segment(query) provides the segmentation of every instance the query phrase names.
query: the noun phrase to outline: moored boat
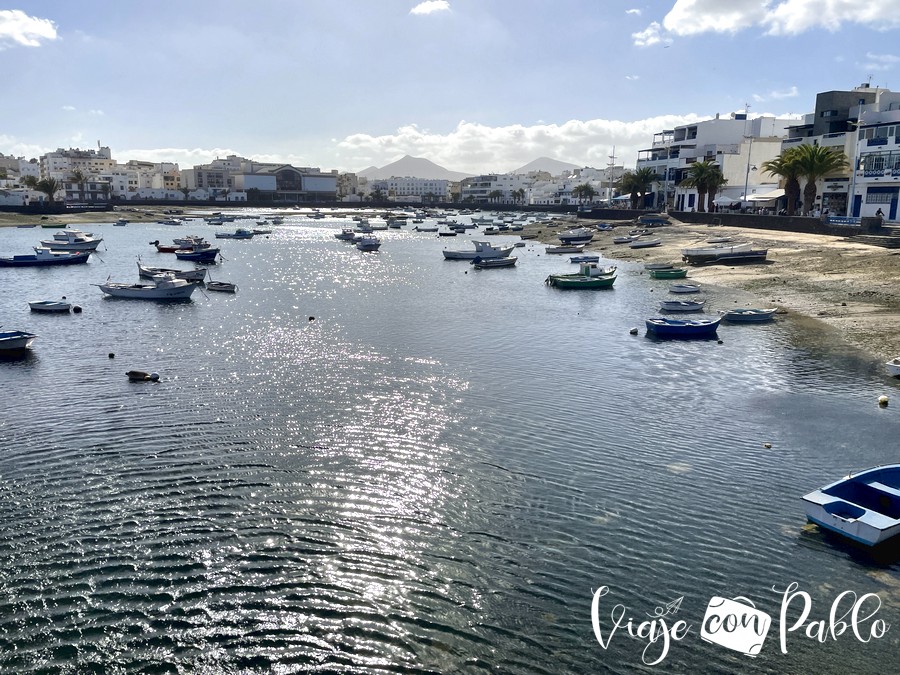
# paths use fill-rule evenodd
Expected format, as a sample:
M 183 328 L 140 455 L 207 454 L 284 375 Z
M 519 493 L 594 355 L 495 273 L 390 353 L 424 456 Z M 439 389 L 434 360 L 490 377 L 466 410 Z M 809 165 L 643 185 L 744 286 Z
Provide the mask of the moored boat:
M 617 277 L 615 275 L 607 276 L 589 276 L 577 274 L 571 275 L 549 275 L 545 281 L 547 285 L 562 289 L 570 290 L 575 289 L 588 289 L 592 290 L 608 288 L 612 288 Z
M 573 256 L 568 259 L 572 263 L 598 263 L 600 259 L 600 255 L 582 255 L 578 256 Z
M 16 255 L 9 257 L 0 257 L 0 267 L 15 267 L 61 265 L 77 264 L 86 263 L 93 251 L 55 251 L 46 247 L 34 247 L 35 254 Z
M 86 233 L 75 230 L 64 230 L 63 233 L 59 233 L 51 240 L 41 240 L 41 246 L 49 248 L 53 250 L 70 251 L 95 251 L 102 241 L 102 238 L 96 238 Z
M 482 258 L 477 257 L 470 262 L 477 269 L 488 269 L 497 268 L 512 267 L 516 265 L 517 259 L 515 256 L 510 256 L 506 257 L 482 259 Z
M 474 250 L 443 250 L 444 259 L 459 260 L 472 260 L 477 257 L 484 259 L 508 257 L 514 248 L 514 245 L 502 247 L 495 247 L 488 242 L 484 241 L 473 241 Z
M 685 320 L 657 317 L 645 320 L 648 333 L 652 333 L 659 337 L 688 338 L 706 338 L 715 336 L 721 319 L 705 319 Z
M 139 277 L 150 279 L 162 274 L 170 274 L 176 278 L 197 282 L 202 281 L 206 278 L 207 270 L 203 268 L 188 270 L 182 270 L 158 267 L 145 266 L 139 261 L 137 262 Z
M 205 288 L 210 291 L 235 293 L 237 289 L 237 285 L 230 282 L 209 280 L 205 285 Z
M 703 300 L 691 301 L 678 301 L 664 300 L 660 302 L 660 309 L 664 311 L 687 312 L 702 311 L 705 303 Z
M 373 252 L 378 250 L 382 243 L 380 239 L 374 236 L 362 236 L 356 243 L 356 248 L 361 251 L 368 252 Z
M 24 353 L 38 336 L 34 334 L 22 331 L 15 330 L 13 331 L 0 331 L 0 356 L 15 356 Z
M 29 301 L 29 306 L 32 311 L 47 313 L 68 313 L 71 309 L 72 305 L 66 300 L 65 296 L 60 300 L 51 300 Z
M 155 283 L 145 284 L 140 283 L 134 284 L 107 281 L 102 284 L 95 284 L 106 294 L 112 297 L 132 299 L 173 300 L 189 299 L 197 285 L 182 279 L 176 279 L 170 275 L 159 275 L 154 279 Z
M 758 309 L 754 308 L 737 308 L 721 312 L 723 318 L 730 322 L 761 322 L 771 320 L 777 311 L 777 308 Z
M 900 357 L 896 357 L 885 364 L 885 366 L 889 374 L 894 377 L 900 377 Z
M 677 284 L 670 286 L 669 293 L 681 294 L 685 294 L 696 293 L 700 291 L 700 286 L 692 284 Z
M 249 239 L 253 238 L 254 234 L 253 230 L 246 228 L 238 228 L 233 232 L 216 232 L 214 237 L 221 239 Z
M 194 250 L 177 250 L 174 252 L 177 259 L 205 263 L 215 262 L 220 250 L 219 248 L 204 248 L 206 249 Z
M 667 269 L 657 269 L 649 270 L 650 277 L 656 279 L 671 279 L 686 278 L 688 269 L 684 268 L 669 268 Z

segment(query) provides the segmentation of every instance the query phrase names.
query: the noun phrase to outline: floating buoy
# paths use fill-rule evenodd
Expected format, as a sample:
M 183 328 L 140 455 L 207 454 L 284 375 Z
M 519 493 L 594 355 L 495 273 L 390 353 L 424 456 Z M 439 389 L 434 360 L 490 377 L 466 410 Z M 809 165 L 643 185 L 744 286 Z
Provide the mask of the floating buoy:
M 638 328 L 631 328 L 629 332 L 632 335 L 637 335 L 639 331 Z
M 723 340 L 719 339 L 717 340 L 717 344 L 721 345 L 722 343 L 723 345 Z
M 112 352 L 108 354 L 108 358 L 111 359 L 112 359 L 116 356 Z
M 883 395 L 878 398 L 878 405 L 881 407 L 887 407 L 889 403 L 889 398 L 885 395 Z
M 82 307 L 77 305 L 74 305 L 73 308 L 73 312 L 76 313 L 81 313 L 82 311 Z
M 314 316 L 310 316 L 308 319 L 309 322 L 313 322 L 315 321 L 315 317 Z
M 763 447 L 767 449 L 771 449 L 772 446 L 771 443 L 767 442 L 763 444 Z

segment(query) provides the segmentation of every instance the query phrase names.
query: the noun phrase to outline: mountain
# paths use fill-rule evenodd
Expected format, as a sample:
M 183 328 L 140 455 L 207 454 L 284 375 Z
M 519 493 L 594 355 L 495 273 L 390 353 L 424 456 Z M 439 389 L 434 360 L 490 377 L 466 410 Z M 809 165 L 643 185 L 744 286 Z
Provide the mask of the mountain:
M 557 176 L 566 171 L 582 168 L 582 166 L 545 157 L 540 157 L 510 173 L 519 174 L 524 174 L 533 171 L 544 171 L 548 172 L 553 176 Z
M 449 170 L 423 158 L 417 158 L 407 155 L 399 160 L 379 168 L 372 166 L 356 173 L 370 180 L 377 179 L 385 179 L 393 177 L 411 177 L 427 179 L 433 179 L 457 181 L 474 175 Z

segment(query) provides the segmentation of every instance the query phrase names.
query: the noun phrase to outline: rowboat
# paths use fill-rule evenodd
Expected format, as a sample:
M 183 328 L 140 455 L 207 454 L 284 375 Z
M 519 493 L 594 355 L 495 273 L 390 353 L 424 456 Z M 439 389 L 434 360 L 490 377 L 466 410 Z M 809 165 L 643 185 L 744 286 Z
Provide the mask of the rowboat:
M 885 364 L 887 370 L 890 375 L 894 377 L 900 377 L 900 357 L 896 357 Z
M 31 345 L 37 336 L 28 332 L 20 331 L 4 331 L 0 333 L 0 356 L 15 356 L 24 353 Z
M 658 246 L 662 243 L 661 239 L 653 239 L 651 240 L 639 239 L 630 243 L 629 247 L 633 249 L 645 248 Z
M 689 312 L 698 311 L 702 311 L 705 303 L 703 300 L 693 301 L 673 301 L 665 300 L 660 302 L 660 309 L 666 311 Z
M 580 244 L 575 245 L 571 245 L 546 246 L 545 252 L 549 254 L 581 253 L 585 249 L 585 244 Z
M 659 337 L 686 338 L 705 338 L 715 336 L 721 318 L 711 319 L 681 320 L 662 317 L 646 319 L 646 326 L 648 333 L 652 333 Z
M 579 256 L 573 256 L 569 258 L 571 263 L 598 263 L 601 257 L 597 255 L 581 255 Z
M 680 294 L 684 294 L 695 293 L 701 291 L 700 286 L 696 285 L 688 284 L 675 284 L 670 287 L 669 290 L 670 293 Z
M 509 267 L 514 267 L 518 259 L 514 256 L 508 256 L 510 257 L 484 259 L 478 258 L 472 259 L 471 264 L 477 269 L 485 269 Z
M 777 311 L 777 308 L 764 309 L 744 308 L 737 308 L 721 312 L 723 318 L 731 322 L 761 322 L 771 320 Z
M 191 281 L 203 281 L 206 277 L 208 271 L 204 268 L 189 270 L 181 270 L 158 267 L 151 267 L 142 265 L 140 261 L 137 262 L 139 277 L 151 279 L 158 275 L 165 274 L 170 274 L 176 278 Z
M 220 250 L 219 248 L 204 248 L 206 249 L 194 250 L 190 250 L 184 249 L 175 251 L 176 258 L 182 260 L 186 260 L 204 263 L 209 263 L 214 262 L 219 254 Z
M 648 271 L 650 270 L 669 269 L 673 268 L 673 263 L 646 263 L 643 268 Z
M 211 281 L 206 282 L 205 286 L 207 290 L 211 291 L 235 293 L 237 289 L 237 285 L 233 283 L 221 281 Z
M 650 277 L 656 279 L 672 279 L 685 278 L 687 275 L 687 268 L 671 268 L 669 269 L 658 269 L 650 270 L 649 273 Z
M 472 260 L 477 257 L 484 259 L 508 257 L 514 248 L 512 245 L 504 247 L 494 247 L 489 242 L 483 241 L 473 241 L 474 250 L 443 250 L 444 259 L 451 259 Z
M 615 282 L 616 276 L 594 276 L 574 275 L 549 275 L 545 281 L 545 284 L 562 289 L 588 289 L 593 290 L 598 289 L 611 288 Z
M 32 311 L 48 313 L 67 313 L 71 310 L 72 304 L 66 301 L 65 296 L 60 300 L 51 300 L 29 301 L 29 306 Z

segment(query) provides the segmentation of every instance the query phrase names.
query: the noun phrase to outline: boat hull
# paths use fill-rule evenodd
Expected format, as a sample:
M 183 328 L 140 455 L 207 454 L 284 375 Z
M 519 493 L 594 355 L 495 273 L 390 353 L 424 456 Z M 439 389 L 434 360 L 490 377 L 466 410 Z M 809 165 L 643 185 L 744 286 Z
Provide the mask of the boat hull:
M 63 253 L 49 257 L 40 257 L 36 255 L 24 255 L 2 258 L 0 258 L 0 267 L 24 267 L 43 266 L 66 265 L 86 263 L 92 251 L 86 251 L 75 253 Z
M 23 352 L 30 347 L 36 337 L 36 335 L 21 331 L 4 331 L 0 333 L 0 355 L 8 355 Z
M 650 270 L 649 273 L 650 277 L 656 279 L 674 279 L 685 278 L 687 275 L 687 269 L 681 268 L 673 268 L 671 269 L 658 269 Z
M 188 300 L 197 286 L 189 283 L 181 286 L 162 288 L 157 286 L 137 284 L 108 283 L 99 285 L 99 289 L 111 297 L 129 299 L 158 300 Z
M 545 282 L 549 285 L 560 289 L 569 290 L 585 289 L 590 290 L 609 288 L 613 287 L 616 277 L 615 275 L 609 276 L 588 276 L 587 275 L 550 275 Z
M 685 338 L 705 338 L 714 337 L 721 319 L 707 320 L 680 320 L 660 318 L 646 320 L 646 327 L 648 332 L 660 337 Z
M 215 261 L 219 253 L 219 248 L 210 248 L 197 251 L 176 250 L 174 253 L 177 259 L 199 262 L 215 262 Z
M 51 313 L 56 313 L 69 312 L 71 309 L 71 304 L 64 301 L 31 301 L 29 304 L 31 310 L 36 312 Z
M 730 322 L 763 322 L 772 320 L 777 309 L 767 309 L 763 310 L 753 309 L 735 309 L 723 312 L 723 318 Z

